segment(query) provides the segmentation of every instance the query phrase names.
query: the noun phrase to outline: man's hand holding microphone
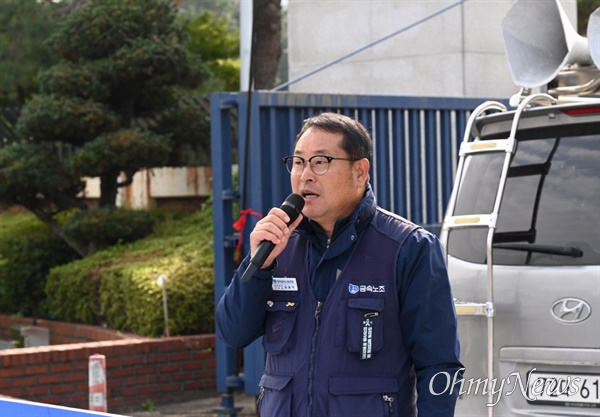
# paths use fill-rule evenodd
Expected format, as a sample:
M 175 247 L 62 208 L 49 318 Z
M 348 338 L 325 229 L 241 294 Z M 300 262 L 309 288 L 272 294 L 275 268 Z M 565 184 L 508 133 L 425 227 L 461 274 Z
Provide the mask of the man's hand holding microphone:
M 272 208 L 266 216 L 258 221 L 250 236 L 251 261 L 248 267 L 241 278 L 241 282 L 247 282 L 259 268 L 268 268 L 273 264 L 276 258 L 285 248 L 291 234 L 302 220 L 301 212 L 304 206 L 304 200 L 300 195 L 291 193 L 279 208 Z

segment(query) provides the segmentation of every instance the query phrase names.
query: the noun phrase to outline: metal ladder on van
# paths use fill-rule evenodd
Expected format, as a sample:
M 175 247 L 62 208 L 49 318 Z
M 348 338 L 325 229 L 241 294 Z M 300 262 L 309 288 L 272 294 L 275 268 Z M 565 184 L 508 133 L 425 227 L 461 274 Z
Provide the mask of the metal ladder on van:
M 483 316 L 487 318 L 487 375 L 488 381 L 492 381 L 494 377 L 494 303 L 493 280 L 493 244 L 497 221 L 510 164 L 516 149 L 517 140 L 516 135 L 521 116 L 527 107 L 537 102 L 548 101 L 552 104 L 556 104 L 556 99 L 546 93 L 539 93 L 527 97 L 520 103 L 515 112 L 512 123 L 509 137 L 505 139 L 490 140 L 482 141 L 472 138 L 471 131 L 476 120 L 490 110 L 508 111 L 504 105 L 495 101 L 486 102 L 477 107 L 469 117 L 459 152 L 459 161 L 453 188 L 450 197 L 447 211 L 443 224 L 440 239 L 447 255 L 447 247 L 450 230 L 461 228 L 472 227 L 488 228 L 486 243 L 487 287 L 487 300 L 483 302 L 473 302 L 455 301 L 456 315 Z M 505 154 L 493 208 L 491 213 L 458 215 L 454 214 L 461 185 L 465 176 L 465 162 L 467 157 L 488 154 L 492 152 L 504 152 Z M 488 394 L 488 404 L 494 403 L 491 390 Z M 488 416 L 493 417 L 493 407 L 488 407 Z

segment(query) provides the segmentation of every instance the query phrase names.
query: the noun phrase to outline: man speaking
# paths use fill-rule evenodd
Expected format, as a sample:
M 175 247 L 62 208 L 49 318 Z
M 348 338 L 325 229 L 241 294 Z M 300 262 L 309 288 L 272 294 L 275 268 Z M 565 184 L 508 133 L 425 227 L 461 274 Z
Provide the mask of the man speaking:
M 334 113 L 325 113 L 306 119 L 297 137 L 293 154 L 282 159 L 291 175 L 293 205 L 300 214 L 293 220 L 294 210 L 274 208 L 258 222 L 250 235 L 250 253 L 243 261 L 216 309 L 217 335 L 229 346 L 242 348 L 261 336 L 267 356 L 258 403 L 261 417 L 293 417 L 453 416 L 457 391 L 434 386 L 436 373 L 461 374 L 456 318 L 442 247 L 435 236 L 414 224 L 377 206 L 369 180 L 369 172 L 372 156 L 372 141 L 366 129 L 354 119 Z M 262 265 L 254 265 L 260 247 Z M 299 195 L 304 201 L 304 206 L 296 200 Z

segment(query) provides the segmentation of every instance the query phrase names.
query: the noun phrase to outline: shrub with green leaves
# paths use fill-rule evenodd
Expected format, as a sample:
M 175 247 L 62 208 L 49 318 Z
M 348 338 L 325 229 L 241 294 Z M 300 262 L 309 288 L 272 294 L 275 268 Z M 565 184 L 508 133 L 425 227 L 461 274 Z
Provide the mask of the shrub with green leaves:
M 149 336 L 162 336 L 165 332 L 162 291 L 156 280 L 162 275 L 167 276 L 166 285 L 170 335 L 208 333 L 214 331 L 214 281 L 211 207 L 207 204 L 202 209 L 192 214 L 173 216 L 163 214 L 163 219 L 156 225 L 154 234 L 130 244 L 121 244 L 99 251 L 84 259 L 51 269 L 46 288 L 51 317 L 60 320 L 93 324 L 105 324 L 114 329 Z
M 152 233 L 155 222 L 154 216 L 150 213 L 146 211 L 109 207 L 98 208 L 78 211 L 67 219 L 63 226 L 65 232 L 83 241 L 90 242 L 97 249 L 102 248 L 122 242 L 123 243 L 131 242 L 147 236 Z
M 19 213 L 3 213 L 0 217 L 0 312 L 26 316 L 47 317 L 45 288 L 48 271 L 54 266 L 66 263 L 78 258 L 78 255 L 59 238 L 50 231 L 48 227 L 31 214 Z

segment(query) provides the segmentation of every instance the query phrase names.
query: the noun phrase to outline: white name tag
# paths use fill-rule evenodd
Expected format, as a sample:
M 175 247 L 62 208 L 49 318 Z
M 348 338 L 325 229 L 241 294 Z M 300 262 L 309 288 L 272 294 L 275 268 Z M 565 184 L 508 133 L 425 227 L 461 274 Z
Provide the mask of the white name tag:
M 272 291 L 298 291 L 298 288 L 296 278 L 292 277 L 287 277 L 281 278 L 273 277 L 272 282 Z

